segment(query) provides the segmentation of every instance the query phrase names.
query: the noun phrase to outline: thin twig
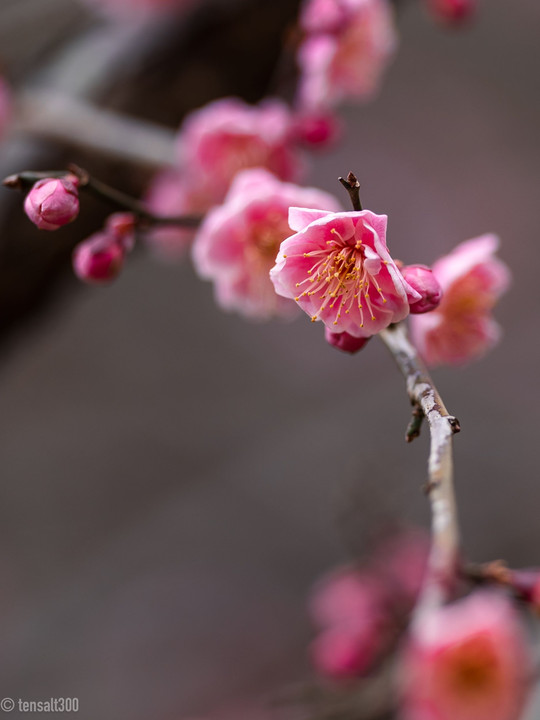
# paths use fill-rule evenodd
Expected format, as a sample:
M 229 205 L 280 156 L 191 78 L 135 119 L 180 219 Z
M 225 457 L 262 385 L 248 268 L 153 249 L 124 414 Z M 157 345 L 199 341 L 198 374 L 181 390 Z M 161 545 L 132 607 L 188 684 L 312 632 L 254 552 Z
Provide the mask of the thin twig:
M 406 381 L 407 389 L 411 402 L 420 407 L 429 424 L 431 443 L 428 467 L 428 482 L 427 489 L 432 511 L 432 544 L 424 586 L 417 607 L 417 617 L 427 608 L 438 605 L 445 601 L 456 574 L 459 549 L 459 531 L 453 482 L 452 437 L 460 428 L 459 423 L 455 417 L 449 414 L 425 366 L 408 338 L 406 326 L 400 323 L 381 332 L 380 336 L 394 358 Z
M 197 228 L 201 224 L 203 217 L 198 215 L 160 216 L 150 211 L 144 203 L 96 179 L 83 169 L 75 165 L 70 165 L 68 171 L 25 171 L 5 178 L 2 183 L 6 187 L 27 191 L 39 180 L 46 178 L 61 178 L 75 175 L 79 182 L 78 186 L 79 190 L 84 190 L 110 203 L 116 207 L 133 213 L 141 226 L 167 225 L 192 228 Z
M 356 176 L 351 172 L 349 172 L 346 179 L 339 177 L 338 179 L 344 188 L 348 191 L 354 211 L 362 211 L 362 206 L 359 194 L 360 184 Z

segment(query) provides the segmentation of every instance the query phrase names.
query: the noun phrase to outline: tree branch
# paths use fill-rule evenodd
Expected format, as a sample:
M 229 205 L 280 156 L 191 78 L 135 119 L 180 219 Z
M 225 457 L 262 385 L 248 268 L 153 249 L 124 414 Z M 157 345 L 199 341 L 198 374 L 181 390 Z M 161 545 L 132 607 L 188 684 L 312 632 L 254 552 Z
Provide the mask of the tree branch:
M 424 586 L 416 610 L 417 617 L 427 608 L 438 605 L 445 601 L 456 576 L 459 548 L 459 531 L 453 482 L 452 437 L 460 428 L 458 420 L 448 412 L 427 370 L 410 341 L 405 324 L 401 323 L 381 332 L 380 336 L 394 358 L 406 381 L 407 391 L 412 404 L 421 409 L 429 425 L 431 442 L 429 456 L 427 493 L 430 500 L 432 515 L 432 544 Z

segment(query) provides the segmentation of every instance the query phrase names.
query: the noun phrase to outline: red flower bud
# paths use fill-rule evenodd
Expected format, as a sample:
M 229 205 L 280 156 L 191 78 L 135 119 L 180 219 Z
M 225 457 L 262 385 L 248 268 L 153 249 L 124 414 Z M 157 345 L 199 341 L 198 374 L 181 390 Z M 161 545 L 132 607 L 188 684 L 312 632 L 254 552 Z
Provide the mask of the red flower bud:
M 77 188 L 77 180 L 73 175 L 68 178 L 47 178 L 36 182 L 26 197 L 24 204 L 25 211 L 30 220 L 39 228 L 51 231 L 71 222 L 76 218 L 79 212 L 79 202 Z

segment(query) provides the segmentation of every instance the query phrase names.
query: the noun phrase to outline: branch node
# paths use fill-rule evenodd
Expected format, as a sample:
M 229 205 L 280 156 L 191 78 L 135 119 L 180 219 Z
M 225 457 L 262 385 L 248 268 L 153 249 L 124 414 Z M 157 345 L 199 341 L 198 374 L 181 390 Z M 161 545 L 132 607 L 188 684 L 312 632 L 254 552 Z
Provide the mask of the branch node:
M 414 402 L 414 406 L 412 411 L 411 418 L 408 425 L 405 436 L 405 441 L 408 443 L 412 442 L 414 439 L 420 435 L 422 423 L 425 416 L 423 411 L 420 405 Z
M 448 419 L 451 429 L 453 434 L 456 434 L 460 432 L 461 428 L 460 422 L 457 418 L 453 416 L 449 416 Z
M 356 177 L 352 172 L 349 172 L 346 179 L 339 177 L 338 180 L 347 191 L 351 200 L 354 211 L 361 211 L 363 210 L 359 194 L 360 183 Z

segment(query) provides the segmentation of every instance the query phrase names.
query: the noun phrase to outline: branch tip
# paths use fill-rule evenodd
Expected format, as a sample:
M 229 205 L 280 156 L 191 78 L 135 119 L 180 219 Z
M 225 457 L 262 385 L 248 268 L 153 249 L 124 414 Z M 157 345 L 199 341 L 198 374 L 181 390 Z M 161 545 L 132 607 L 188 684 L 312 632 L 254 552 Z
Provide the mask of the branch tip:
M 362 211 L 362 205 L 360 199 L 359 192 L 360 184 L 356 176 L 351 172 L 349 172 L 346 179 L 342 177 L 337 178 L 339 181 L 349 194 L 353 207 L 354 211 Z

